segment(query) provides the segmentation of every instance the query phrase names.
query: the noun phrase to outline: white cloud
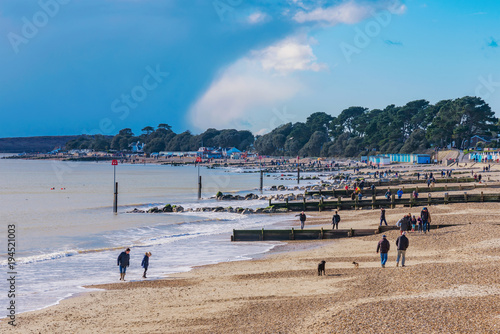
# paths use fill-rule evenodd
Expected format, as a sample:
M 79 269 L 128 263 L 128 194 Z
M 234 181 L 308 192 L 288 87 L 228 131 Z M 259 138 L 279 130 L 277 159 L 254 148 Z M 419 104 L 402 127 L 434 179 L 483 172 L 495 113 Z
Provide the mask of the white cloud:
M 310 45 L 293 38 L 288 38 L 280 42 L 264 49 L 252 52 L 253 57 L 260 62 L 264 70 L 272 70 L 282 74 L 284 74 L 295 71 L 301 71 L 310 70 L 316 72 L 322 70 L 327 69 L 327 65 L 315 62 L 317 59 Z
M 273 112 L 276 108 L 295 96 L 304 88 L 296 77 L 288 75 L 293 72 L 306 71 L 319 71 L 327 68 L 326 65 L 318 63 L 311 47 L 303 38 L 288 38 L 264 49 L 251 51 L 248 56 L 239 60 L 224 70 L 192 107 L 189 112 L 190 122 L 196 127 L 202 129 L 209 127 L 221 128 L 226 127 L 251 129 L 255 131 L 263 128 L 267 129 L 272 128 L 284 123 L 299 120 L 289 119 L 291 115 Z M 308 43 L 316 43 L 314 39 L 308 39 Z
M 394 14 L 403 14 L 406 10 L 406 6 L 398 0 L 386 1 L 370 2 L 356 3 L 355 1 L 351 0 L 338 5 L 324 8 L 322 7 L 318 7 L 310 11 L 300 11 L 294 15 L 293 19 L 299 23 L 316 22 L 320 22 L 331 26 L 343 23 L 348 24 L 355 24 L 367 18 L 376 11 L 381 10 L 387 10 Z
M 189 115 L 191 123 L 199 129 L 205 129 L 209 127 L 222 128 L 257 129 L 268 127 L 266 117 L 275 105 L 282 103 L 296 94 L 300 89 L 300 84 L 295 80 L 290 80 L 280 76 L 273 76 L 263 71 L 260 65 L 254 60 L 244 58 L 232 65 L 222 73 L 221 77 L 215 81 L 191 109 Z
M 256 24 L 261 23 L 269 19 L 269 17 L 267 14 L 260 12 L 255 12 L 248 16 L 247 22 L 251 24 Z

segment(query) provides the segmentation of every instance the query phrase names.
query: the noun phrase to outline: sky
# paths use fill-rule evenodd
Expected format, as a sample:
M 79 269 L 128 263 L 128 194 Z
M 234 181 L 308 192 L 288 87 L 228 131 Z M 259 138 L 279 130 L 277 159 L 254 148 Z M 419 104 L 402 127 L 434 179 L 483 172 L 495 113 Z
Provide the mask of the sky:
M 284 123 L 303 122 L 313 112 L 325 112 L 334 116 L 350 106 L 381 108 L 391 104 L 403 105 L 412 100 L 425 99 L 431 102 L 468 96 L 480 96 L 500 117 L 500 2 L 493 0 L 347 0 L 283 0 L 1 0 L 0 8 L 0 137 L 93 134 L 115 135 L 122 128 L 130 128 L 138 135 L 143 127 L 167 123 L 178 133 L 189 130 L 196 135 L 211 127 L 219 129 L 230 128 L 251 130 L 255 134 L 263 134 Z

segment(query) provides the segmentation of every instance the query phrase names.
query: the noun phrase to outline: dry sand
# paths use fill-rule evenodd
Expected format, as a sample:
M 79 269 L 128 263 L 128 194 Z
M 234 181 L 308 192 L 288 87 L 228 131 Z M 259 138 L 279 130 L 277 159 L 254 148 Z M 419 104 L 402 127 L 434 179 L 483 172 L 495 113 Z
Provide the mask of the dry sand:
M 97 286 L 106 290 L 89 293 L 63 301 L 58 305 L 42 310 L 18 315 L 18 326 L 14 329 L 4 321 L 0 324 L 0 332 L 25 333 L 401 333 L 500 333 L 500 227 L 498 219 L 499 203 L 472 203 L 430 207 L 433 224 L 448 223 L 461 225 L 431 231 L 428 235 L 410 233 L 406 268 L 395 267 L 396 248 L 394 242 L 400 231 L 387 232 L 391 245 L 387 267 L 381 269 L 379 256 L 374 252 L 380 235 L 336 240 L 308 242 L 291 242 L 279 251 L 259 259 L 206 266 L 158 281 L 128 282 Z M 376 227 L 378 223 L 378 210 L 341 211 L 340 227 Z M 417 215 L 421 208 L 397 208 L 387 211 L 388 222 L 393 223 L 405 213 L 410 212 Z M 309 224 L 324 223 L 326 228 L 332 212 L 310 214 Z M 320 260 L 326 260 L 326 276 L 317 276 L 316 267 Z M 359 262 L 359 268 L 355 268 L 351 261 Z M 322 246 L 303 250 L 304 246 Z

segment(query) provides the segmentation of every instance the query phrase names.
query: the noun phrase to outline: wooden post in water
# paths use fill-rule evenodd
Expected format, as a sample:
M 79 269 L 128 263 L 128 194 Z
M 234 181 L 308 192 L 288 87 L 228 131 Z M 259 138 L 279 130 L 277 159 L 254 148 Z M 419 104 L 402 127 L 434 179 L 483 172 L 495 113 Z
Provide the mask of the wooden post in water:
M 113 207 L 113 212 L 116 213 L 117 213 L 118 196 L 118 182 L 115 182 L 114 196 Z
M 260 189 L 259 187 L 261 194 L 263 191 L 263 170 L 260 170 Z
M 198 189 L 198 200 L 202 199 L 201 198 L 202 184 L 202 176 L 199 176 Z
M 297 184 L 300 184 L 300 167 L 298 167 L 297 170 Z

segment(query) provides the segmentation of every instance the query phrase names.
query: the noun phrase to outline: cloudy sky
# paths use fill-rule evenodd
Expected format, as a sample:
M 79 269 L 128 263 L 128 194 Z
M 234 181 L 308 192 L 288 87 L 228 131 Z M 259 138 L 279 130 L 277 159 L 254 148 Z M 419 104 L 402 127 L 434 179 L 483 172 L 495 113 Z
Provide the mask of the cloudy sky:
M 137 134 L 147 125 L 170 124 L 177 133 L 187 130 L 198 133 L 209 127 L 247 129 L 260 134 L 286 122 L 304 121 L 311 113 L 321 111 L 336 115 L 349 106 L 382 108 L 389 104 L 401 105 L 415 99 L 426 99 L 432 102 L 470 95 L 482 97 L 500 117 L 500 3 L 495 0 L 466 1 L 462 0 L 368 0 L 362 1 L 254 0 L 1 0 L 0 8 L 0 137 L 94 133 L 113 134 L 128 126 Z

